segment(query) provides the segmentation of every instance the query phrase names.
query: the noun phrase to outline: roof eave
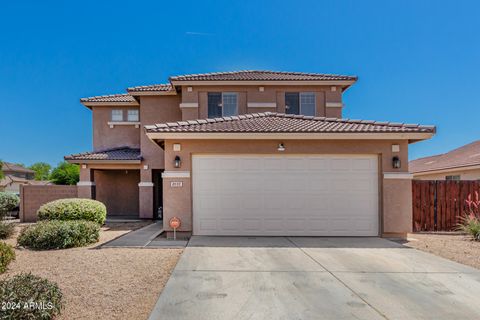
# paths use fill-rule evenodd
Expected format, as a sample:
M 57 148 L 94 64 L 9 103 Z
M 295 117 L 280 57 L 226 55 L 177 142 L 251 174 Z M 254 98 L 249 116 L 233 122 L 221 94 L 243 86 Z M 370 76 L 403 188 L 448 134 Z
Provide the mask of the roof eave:
M 406 133 L 386 133 L 382 132 L 374 133 L 299 133 L 286 132 L 268 133 L 245 132 L 241 133 L 229 132 L 148 132 L 148 129 L 146 133 L 151 140 L 182 139 L 205 139 L 226 140 L 230 139 L 235 140 L 243 139 L 248 140 L 259 140 L 263 139 L 268 140 L 278 139 L 289 140 L 296 140 L 300 139 L 313 140 L 402 140 L 415 141 L 430 139 L 435 134 L 430 132 Z
M 142 160 L 93 160 L 89 160 L 73 159 L 65 157 L 65 161 L 76 164 L 140 164 Z
M 416 172 L 412 171 L 410 172 L 416 176 L 420 176 L 433 174 L 451 172 L 461 171 L 468 170 L 473 170 L 480 169 L 480 163 L 476 164 L 471 164 L 465 165 L 455 166 L 440 168 L 418 171 Z
M 336 85 L 345 87 L 345 89 L 355 83 L 358 79 L 346 80 L 218 80 L 173 80 L 169 80 L 173 86 L 192 85 L 206 85 L 204 86 L 213 85 Z
M 128 93 L 133 96 L 168 96 L 177 95 L 177 91 L 174 90 L 170 91 L 163 91 L 159 90 L 155 91 L 156 90 L 148 91 L 138 91 L 128 90 Z
M 106 106 L 104 107 L 113 106 L 137 106 L 141 105 L 137 102 L 139 101 L 123 102 L 98 102 L 84 101 L 80 101 L 82 105 L 86 106 L 87 108 L 91 109 L 91 107 Z

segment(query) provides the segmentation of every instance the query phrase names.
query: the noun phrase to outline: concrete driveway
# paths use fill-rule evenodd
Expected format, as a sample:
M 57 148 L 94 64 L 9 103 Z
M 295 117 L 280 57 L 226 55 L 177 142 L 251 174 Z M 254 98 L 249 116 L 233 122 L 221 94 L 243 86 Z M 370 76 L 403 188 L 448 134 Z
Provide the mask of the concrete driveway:
M 188 245 L 151 314 L 150 319 L 209 319 L 263 319 L 480 319 L 480 271 L 469 267 L 380 238 L 214 237 L 192 237 Z

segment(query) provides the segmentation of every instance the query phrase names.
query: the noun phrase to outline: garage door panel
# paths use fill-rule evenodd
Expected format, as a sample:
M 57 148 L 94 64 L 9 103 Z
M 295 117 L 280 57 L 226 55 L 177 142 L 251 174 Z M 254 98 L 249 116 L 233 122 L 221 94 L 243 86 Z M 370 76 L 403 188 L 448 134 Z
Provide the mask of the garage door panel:
M 378 164 L 376 156 L 331 156 L 327 155 L 309 156 L 264 156 L 260 155 L 230 156 L 217 155 L 213 156 L 194 156 L 192 165 L 193 193 L 193 213 L 194 235 L 239 235 L 342 236 L 378 236 Z

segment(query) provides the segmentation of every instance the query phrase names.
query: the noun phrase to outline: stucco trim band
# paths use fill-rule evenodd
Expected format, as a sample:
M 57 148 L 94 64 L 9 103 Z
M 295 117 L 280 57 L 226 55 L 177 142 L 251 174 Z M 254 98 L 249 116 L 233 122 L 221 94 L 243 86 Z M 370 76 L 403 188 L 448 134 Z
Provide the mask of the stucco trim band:
M 114 126 L 129 126 L 131 125 L 136 127 L 134 128 L 139 128 L 141 123 L 140 122 L 126 121 L 110 121 L 106 123 L 108 124 L 110 128 L 114 128 Z
M 199 107 L 198 103 L 180 103 L 180 108 L 197 108 Z
M 339 102 L 326 102 L 326 107 L 343 107 L 343 103 Z
M 142 182 L 138 183 L 138 186 L 141 187 L 153 187 L 154 185 L 154 183 L 152 182 Z
M 162 178 L 190 178 L 190 171 L 164 171 L 162 174 Z
M 277 106 L 275 102 L 271 103 L 272 102 L 264 102 L 266 103 L 260 102 L 248 102 L 247 104 L 248 108 L 276 108 Z
M 385 172 L 384 175 L 384 179 L 404 179 L 409 180 L 413 179 L 413 174 L 409 173 L 401 172 Z
M 79 181 L 77 184 L 77 186 L 95 186 L 95 182 L 89 181 Z

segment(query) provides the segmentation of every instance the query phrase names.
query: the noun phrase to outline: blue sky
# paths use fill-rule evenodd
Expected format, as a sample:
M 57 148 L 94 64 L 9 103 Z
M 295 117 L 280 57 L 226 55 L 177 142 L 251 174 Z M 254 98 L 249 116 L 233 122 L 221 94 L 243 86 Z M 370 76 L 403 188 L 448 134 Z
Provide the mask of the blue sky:
M 479 117 L 480 97 L 480 43 L 478 39 L 480 2 L 471 1 L 280 1 L 257 1 L 243 0 L 234 2 L 206 1 L 4 1 L 0 13 L 0 111 L 1 160 L 30 164 L 39 160 L 55 164 L 67 154 L 91 150 L 91 112 L 79 103 L 80 97 L 123 92 L 127 86 L 164 83 L 169 75 L 247 69 L 263 69 L 348 74 L 359 75 L 359 80 L 345 95 L 345 118 L 383 120 L 437 125 L 438 133 L 432 140 L 411 145 L 409 157 L 414 158 L 447 151 L 477 139 L 480 135 Z

